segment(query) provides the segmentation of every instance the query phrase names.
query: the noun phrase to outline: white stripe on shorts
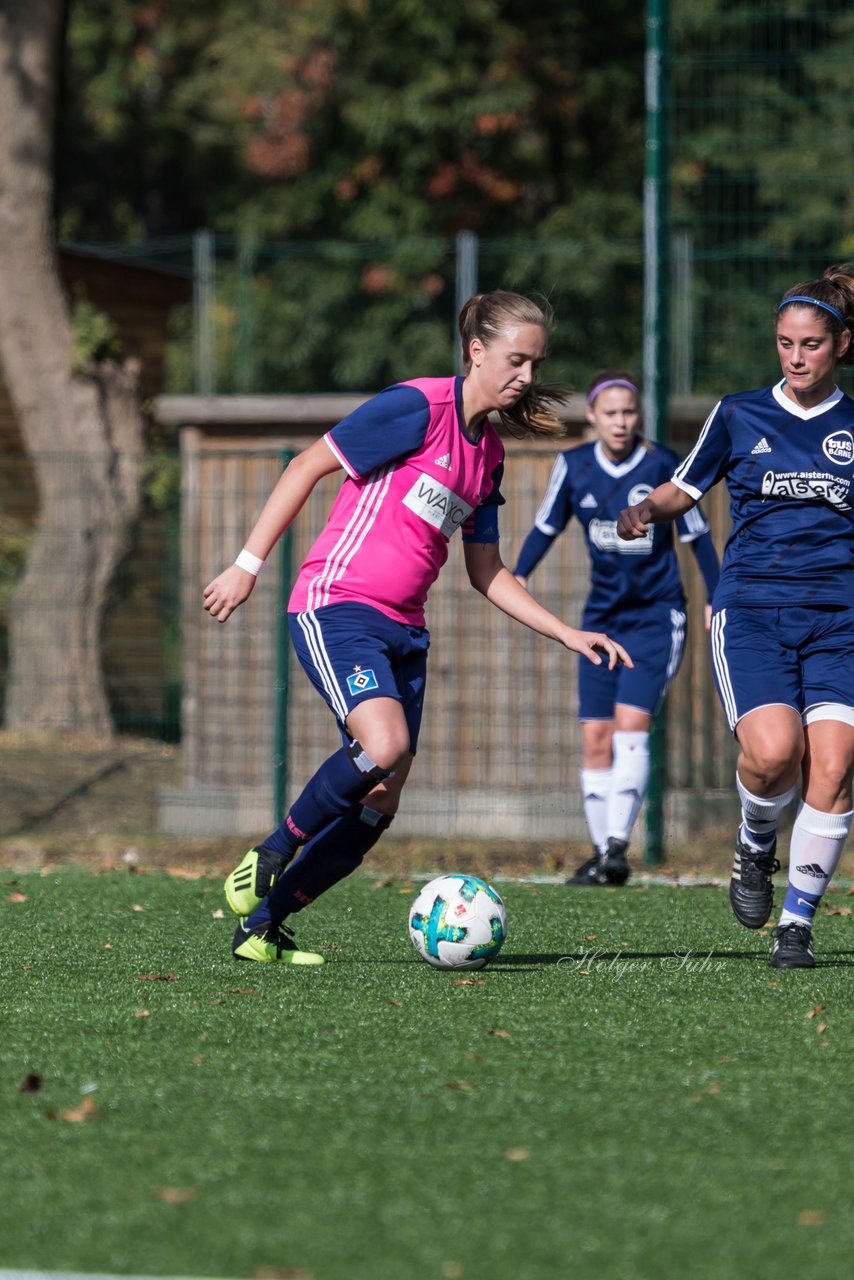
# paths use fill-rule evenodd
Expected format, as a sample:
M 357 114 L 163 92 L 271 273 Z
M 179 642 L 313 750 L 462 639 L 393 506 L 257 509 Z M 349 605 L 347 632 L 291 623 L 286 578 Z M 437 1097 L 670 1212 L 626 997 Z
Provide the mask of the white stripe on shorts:
M 671 646 L 666 675 L 666 681 L 662 694 L 663 698 L 668 691 L 680 664 L 685 642 L 686 615 L 682 610 L 671 609 L 670 613 L 671 623 Z
M 726 608 L 713 615 L 711 626 L 711 644 L 713 665 L 717 679 L 723 707 L 730 728 L 733 732 L 739 717 L 725 654 Z
M 334 671 L 323 641 L 321 626 L 315 614 L 311 610 L 297 615 L 297 619 L 305 637 L 315 668 L 319 675 L 334 712 L 343 723 L 348 713 L 348 708 L 335 677 Z

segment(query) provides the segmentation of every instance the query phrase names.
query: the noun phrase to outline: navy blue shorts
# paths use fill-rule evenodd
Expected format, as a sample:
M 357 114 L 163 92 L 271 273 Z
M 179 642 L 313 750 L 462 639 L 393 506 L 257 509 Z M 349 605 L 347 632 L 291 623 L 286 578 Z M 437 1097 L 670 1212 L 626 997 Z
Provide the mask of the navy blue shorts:
M 617 704 L 633 707 L 652 715 L 657 712 L 680 665 L 685 646 L 686 614 L 682 610 L 666 605 L 655 605 L 636 613 L 624 613 L 618 620 L 592 625 L 585 619 L 583 628 L 604 632 L 627 650 L 634 663 L 633 669 L 620 665 L 609 671 L 607 665 L 596 666 L 583 657 L 579 659 L 578 681 L 579 699 L 579 719 L 583 721 L 613 720 Z
M 333 712 L 345 737 L 344 721 L 356 706 L 371 698 L 390 697 L 402 703 L 410 736 L 410 750 L 415 753 L 421 724 L 426 680 L 426 664 L 430 638 L 426 628 L 399 623 L 371 606 L 355 603 L 343 603 L 288 615 L 290 634 L 298 658 L 309 679 Z
M 749 712 L 765 705 L 789 705 L 802 716 L 822 702 L 854 707 L 854 606 L 822 605 L 779 607 L 736 606 L 725 607 L 713 615 L 711 633 L 713 668 L 718 693 L 731 730 Z

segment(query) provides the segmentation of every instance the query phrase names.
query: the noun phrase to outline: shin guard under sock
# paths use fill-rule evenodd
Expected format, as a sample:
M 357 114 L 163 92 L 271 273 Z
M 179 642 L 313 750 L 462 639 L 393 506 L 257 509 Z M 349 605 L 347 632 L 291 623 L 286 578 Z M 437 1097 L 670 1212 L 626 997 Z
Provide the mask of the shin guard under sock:
M 289 862 L 294 858 L 299 847 L 321 831 L 334 819 L 347 812 L 355 802 L 360 800 L 380 782 L 391 776 L 392 772 L 375 764 L 355 740 L 349 747 L 343 747 L 324 762 L 309 781 L 301 794 L 291 807 L 283 823 L 261 843 L 264 849 L 279 855 Z

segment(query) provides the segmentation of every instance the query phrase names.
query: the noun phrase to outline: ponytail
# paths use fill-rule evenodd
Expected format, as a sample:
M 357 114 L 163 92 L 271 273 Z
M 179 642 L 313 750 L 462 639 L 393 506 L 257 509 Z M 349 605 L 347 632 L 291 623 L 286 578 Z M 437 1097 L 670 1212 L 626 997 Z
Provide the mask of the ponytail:
M 465 371 L 469 372 L 471 366 L 470 343 L 476 337 L 487 347 L 510 325 L 529 324 L 541 326 L 548 335 L 554 327 L 554 312 L 549 304 L 540 305 L 521 295 L 500 290 L 470 297 L 459 314 L 459 326 Z M 507 431 L 518 438 L 529 436 L 556 437 L 566 434 L 566 427 L 558 412 L 570 390 L 560 385 L 547 385 L 534 382 L 511 409 L 496 411 L 500 422 Z

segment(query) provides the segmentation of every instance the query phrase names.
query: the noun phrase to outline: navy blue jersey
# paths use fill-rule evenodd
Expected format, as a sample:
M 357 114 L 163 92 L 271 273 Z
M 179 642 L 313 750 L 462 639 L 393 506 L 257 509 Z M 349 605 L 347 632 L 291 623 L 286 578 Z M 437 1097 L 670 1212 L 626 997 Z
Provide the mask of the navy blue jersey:
M 583 528 L 591 560 L 591 587 L 584 610 L 584 625 L 602 626 L 608 618 L 658 602 L 682 609 L 686 602 L 674 546 L 673 521 L 652 526 L 643 538 L 628 542 L 617 536 L 617 520 L 622 509 L 642 501 L 656 486 L 670 479 L 678 462 L 677 454 L 662 446 L 640 441 L 630 456 L 619 463 L 608 460 L 599 442 L 580 445 L 561 454 L 554 463 L 546 493 L 536 516 L 534 527 L 524 545 L 513 573 L 526 578 L 556 537 L 574 516 Z M 697 507 L 675 522 L 681 542 L 707 539 L 716 576 L 717 566 L 706 520 Z
M 724 397 L 712 411 L 693 450 L 671 477 L 677 486 L 696 499 L 724 477 L 728 485 L 733 529 L 727 544 L 714 604 L 716 610 L 728 605 L 849 604 L 854 597 L 854 513 L 852 491 L 854 475 L 854 401 L 838 390 L 814 409 L 803 409 L 784 394 L 784 380 L 772 387 Z

